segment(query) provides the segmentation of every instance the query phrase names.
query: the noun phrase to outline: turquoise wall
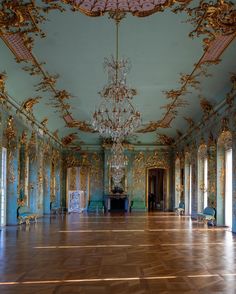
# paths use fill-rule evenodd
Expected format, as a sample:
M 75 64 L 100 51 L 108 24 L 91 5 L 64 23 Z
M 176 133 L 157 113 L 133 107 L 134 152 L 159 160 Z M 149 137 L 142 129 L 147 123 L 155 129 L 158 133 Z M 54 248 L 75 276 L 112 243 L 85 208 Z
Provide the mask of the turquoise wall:
M 172 167 L 172 163 L 173 153 L 171 148 L 159 147 L 156 146 L 154 147 L 141 146 L 138 148 L 131 147 L 125 149 L 125 154 L 128 159 L 128 164 L 126 168 L 127 192 L 130 202 L 133 201 L 133 211 L 147 211 L 147 194 L 146 190 L 147 186 L 147 169 L 153 167 L 165 168 L 168 172 L 168 181 L 167 186 L 168 194 L 168 198 L 166 202 L 166 210 L 173 210 L 173 188 L 171 184 L 173 171 Z M 109 168 L 106 163 L 108 158 L 110 154 L 110 148 L 106 148 L 104 152 L 105 152 L 104 171 L 104 188 L 105 186 L 104 194 L 106 195 L 110 193 L 109 188 Z
M 232 182 L 233 192 L 233 231 L 236 232 L 236 153 L 235 119 L 236 109 L 236 104 L 235 99 L 228 105 L 226 99 L 220 106 L 220 107 L 202 119 L 200 123 L 186 133 L 186 135 L 177 141 L 175 151 L 176 157 L 178 153 L 183 157 L 186 152 L 190 152 L 190 162 L 192 166 L 192 216 L 196 215 L 198 211 L 197 205 L 198 201 L 198 160 L 197 162 L 198 154 L 198 149 L 203 141 L 207 146 L 208 170 L 208 205 L 213 206 L 216 210 L 217 219 L 216 221 L 217 225 L 224 225 L 224 204 L 225 200 L 224 189 L 224 150 L 229 147 L 223 146 L 229 144 L 232 148 L 233 156 L 233 178 Z M 220 139 L 223 131 L 224 133 L 223 138 L 228 130 L 232 136 L 232 140 Z
M 17 216 L 17 209 L 20 205 L 20 212 L 26 212 L 35 213 L 39 215 L 50 212 L 50 165 L 53 160 L 58 160 L 61 156 L 60 146 L 47 138 L 47 136 L 42 136 L 36 126 L 28 123 L 17 113 L 3 107 L 0 111 L 1 123 L 0 133 L 1 143 L 1 147 L 7 147 L 7 194 L 6 198 L 7 206 L 6 221 L 7 225 L 15 225 L 18 223 Z M 61 188 L 60 173 L 57 168 L 55 177 L 56 179 L 56 185 L 58 188 L 57 195 L 57 199 L 62 198 L 60 186 Z M 28 197 L 26 197 L 26 175 L 26 153 L 29 157 L 28 176 Z M 13 118 L 12 123 L 9 122 L 10 114 Z M 48 150 L 49 154 L 46 157 L 45 150 Z M 32 134 L 35 134 L 34 139 L 32 142 Z M 53 154 L 57 153 L 57 159 Z

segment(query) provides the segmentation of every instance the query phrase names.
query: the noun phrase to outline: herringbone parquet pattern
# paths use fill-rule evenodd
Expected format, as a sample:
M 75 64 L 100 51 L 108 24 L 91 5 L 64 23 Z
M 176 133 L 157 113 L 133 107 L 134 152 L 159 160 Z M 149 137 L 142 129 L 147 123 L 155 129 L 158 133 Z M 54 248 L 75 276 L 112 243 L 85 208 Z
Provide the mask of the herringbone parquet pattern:
M 23 225 L 16 227 L 7 227 L 0 231 L 0 294 L 36 294 L 40 293 L 45 294 L 51 293 L 62 294 L 66 293 L 97 294 L 189 293 L 236 293 L 236 237 L 225 228 L 209 228 L 203 224 L 198 224 L 187 217 L 179 217 L 169 213 L 135 214 L 118 214 L 100 215 L 72 214 L 65 216 L 54 216 L 42 219 L 38 224 Z

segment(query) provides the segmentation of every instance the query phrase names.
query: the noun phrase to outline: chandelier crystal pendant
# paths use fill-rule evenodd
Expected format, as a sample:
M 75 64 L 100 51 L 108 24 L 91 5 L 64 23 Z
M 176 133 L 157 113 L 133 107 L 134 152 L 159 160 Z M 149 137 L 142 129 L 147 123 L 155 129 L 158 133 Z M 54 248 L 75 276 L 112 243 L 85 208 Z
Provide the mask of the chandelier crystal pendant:
M 126 77 L 131 67 L 130 63 L 128 59 L 118 59 L 118 29 L 120 20 L 119 16 L 115 16 L 116 24 L 116 58 L 112 57 L 111 59 L 105 58 L 104 64 L 104 68 L 108 73 L 108 82 L 99 93 L 102 99 L 98 109 L 94 112 L 92 124 L 95 130 L 99 132 L 104 137 L 111 137 L 115 141 L 122 139 L 135 131 L 141 124 L 141 113 L 135 109 L 131 102 L 133 98 L 137 93 L 136 89 L 128 87 L 126 83 Z

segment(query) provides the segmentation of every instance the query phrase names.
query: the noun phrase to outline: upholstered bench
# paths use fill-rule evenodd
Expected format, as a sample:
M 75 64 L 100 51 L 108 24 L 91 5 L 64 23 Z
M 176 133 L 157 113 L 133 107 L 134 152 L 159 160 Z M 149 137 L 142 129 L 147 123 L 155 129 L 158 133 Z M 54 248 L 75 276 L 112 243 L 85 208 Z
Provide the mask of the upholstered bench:
M 177 215 L 183 215 L 185 210 L 185 205 L 183 201 L 182 200 L 179 204 L 179 206 L 175 208 L 175 211 Z
M 18 223 L 20 224 L 27 223 L 25 224 L 30 224 L 30 221 L 37 223 L 37 221 L 38 215 L 34 213 L 28 212 L 20 212 L 21 207 L 18 207 L 17 212 Z
M 206 207 L 205 209 L 204 207 L 203 213 L 198 213 L 197 216 L 197 220 L 199 221 L 203 221 L 205 223 L 210 222 L 213 226 L 215 219 L 215 209 L 211 207 Z

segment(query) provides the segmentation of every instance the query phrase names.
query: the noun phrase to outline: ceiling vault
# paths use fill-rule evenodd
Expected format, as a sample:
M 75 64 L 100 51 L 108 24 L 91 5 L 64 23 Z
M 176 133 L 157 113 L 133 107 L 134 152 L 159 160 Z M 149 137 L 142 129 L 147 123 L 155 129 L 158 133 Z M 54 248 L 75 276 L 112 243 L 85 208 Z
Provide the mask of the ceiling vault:
M 234 40 L 236 36 L 236 11 L 235 6 L 232 2 L 224 0 L 206 1 L 208 0 L 199 0 L 197 6 L 193 6 L 196 2 L 193 0 L 148 0 L 144 3 L 137 0 L 135 4 L 128 1 L 114 0 L 103 1 L 71 0 L 55 1 L 55 0 L 27 1 L 16 1 L 2 0 L 0 6 L 0 37 L 15 56 L 17 62 L 25 62 L 28 64 L 22 68 L 32 76 L 40 76 L 40 81 L 36 86 L 36 92 L 40 92 L 40 96 L 32 97 L 25 99 L 21 106 L 21 111 L 25 111 L 27 115 L 34 119 L 33 110 L 34 105 L 41 102 L 41 97 L 45 92 L 49 92 L 50 96 L 49 101 L 46 105 L 50 105 L 54 110 L 54 112 L 59 112 L 61 117 L 65 122 L 68 128 L 74 128 L 84 132 L 91 133 L 95 132 L 90 123 L 84 120 L 74 119 L 71 110 L 70 99 L 74 97 L 67 90 L 63 89 L 59 90 L 56 85 L 59 75 L 53 75 L 48 73 L 44 68 L 44 63 L 38 61 L 37 56 L 33 52 L 35 36 L 46 37 L 40 26 L 46 22 L 46 15 L 51 11 L 56 10 L 66 13 L 66 6 L 68 6 L 74 11 L 79 11 L 88 16 L 96 17 L 101 16 L 110 11 L 122 11 L 140 17 L 145 17 L 155 13 L 170 9 L 174 13 L 186 13 L 187 17 L 186 22 L 190 23 L 194 28 L 189 34 L 190 38 L 203 36 L 203 45 L 204 51 L 201 57 L 194 66 L 190 74 L 180 74 L 179 88 L 163 91 L 168 103 L 159 107 L 165 111 L 161 118 L 155 121 L 150 121 L 137 130 L 138 135 L 157 131 L 159 129 L 166 129 L 171 128 L 174 120 L 179 115 L 179 109 L 187 106 L 189 103 L 185 96 L 191 93 L 191 89 L 199 90 L 201 82 L 199 78 L 211 76 L 208 72 L 208 66 L 213 65 L 220 64 L 220 58 L 225 50 Z M 70 145 L 76 139 L 75 132 L 61 138 L 61 142 L 65 145 Z M 166 135 L 158 134 L 160 140 L 168 145 L 173 143 L 174 139 Z M 47 117 L 42 122 L 43 129 L 47 129 Z M 184 119 L 189 123 L 190 119 Z M 56 129 L 55 134 L 58 133 Z

